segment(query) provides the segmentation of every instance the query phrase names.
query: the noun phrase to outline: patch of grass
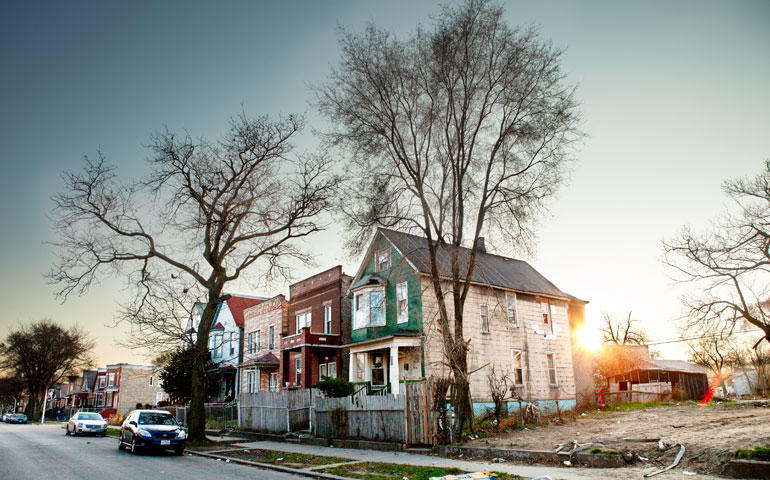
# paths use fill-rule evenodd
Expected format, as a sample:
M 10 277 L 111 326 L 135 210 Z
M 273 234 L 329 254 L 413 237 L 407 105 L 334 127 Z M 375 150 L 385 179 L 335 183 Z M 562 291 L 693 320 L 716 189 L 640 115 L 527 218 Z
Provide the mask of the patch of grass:
M 452 467 L 423 466 L 396 464 L 379 462 L 361 462 L 357 463 L 313 470 L 316 472 L 327 473 L 345 477 L 368 480 L 400 480 L 404 477 L 408 477 L 411 480 L 428 480 L 432 477 L 440 477 L 445 475 L 466 473 L 459 469 Z M 502 480 L 514 480 L 522 477 L 507 477 Z
M 107 428 L 107 435 L 112 437 L 116 437 L 116 438 L 120 436 L 120 429 Z
M 509 473 L 493 471 L 489 473 L 491 473 L 496 475 L 497 476 L 497 480 L 522 480 L 525 478 L 518 475 Z
M 770 461 L 770 446 L 762 447 L 764 446 L 755 446 L 753 450 L 739 449 L 735 451 L 735 456 L 740 459 L 746 459 L 761 460 Z
M 602 411 L 608 412 L 629 411 L 641 410 L 651 408 L 665 407 L 669 407 L 677 405 L 676 403 L 672 402 L 628 402 L 609 406 Z
M 313 466 L 319 466 L 354 461 L 353 459 L 338 457 L 305 454 L 268 450 L 246 449 L 242 451 L 232 452 L 223 452 L 221 455 L 261 463 L 286 466 L 290 468 L 305 468 Z
M 620 455 L 621 453 L 615 450 L 608 450 L 597 447 L 591 449 L 589 453 L 592 454 L 599 454 L 616 455 Z

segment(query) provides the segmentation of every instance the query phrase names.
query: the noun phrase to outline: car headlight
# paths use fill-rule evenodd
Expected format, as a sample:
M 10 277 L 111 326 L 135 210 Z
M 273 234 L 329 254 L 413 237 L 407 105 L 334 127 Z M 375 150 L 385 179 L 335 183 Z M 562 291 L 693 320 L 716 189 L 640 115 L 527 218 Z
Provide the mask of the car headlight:
M 138 430 L 137 434 L 142 437 L 149 438 L 152 436 L 150 432 L 144 429 L 139 429 L 141 430 Z
M 181 428 L 178 432 L 177 437 L 179 439 L 185 439 L 186 437 L 186 432 L 183 430 Z

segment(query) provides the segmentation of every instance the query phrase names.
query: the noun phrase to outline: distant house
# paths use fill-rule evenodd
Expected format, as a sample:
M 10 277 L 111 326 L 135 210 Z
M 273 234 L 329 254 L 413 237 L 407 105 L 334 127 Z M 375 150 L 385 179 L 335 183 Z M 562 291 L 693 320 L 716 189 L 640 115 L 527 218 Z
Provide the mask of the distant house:
M 224 402 L 233 400 L 238 389 L 237 380 L 237 367 L 242 362 L 244 317 L 243 313 L 245 309 L 263 302 L 266 298 L 234 294 L 220 303 L 213 319 L 208 344 L 212 359 L 218 366 L 219 383 L 220 387 L 212 402 Z M 192 341 L 195 341 L 204 306 L 203 304 L 196 304 L 186 330 L 191 332 Z
M 350 332 L 345 330 L 345 325 L 349 325 L 350 311 L 350 300 L 347 295 L 347 290 L 350 285 L 351 277 L 343 273 L 340 265 L 300 281 L 290 286 L 289 310 L 287 328 L 281 335 L 280 375 L 282 387 L 305 388 L 313 386 L 324 376 L 335 377 L 344 375 L 342 357 L 342 350 L 345 338 Z
M 81 376 L 72 376 L 68 377 L 69 384 L 68 389 L 66 405 L 64 406 L 78 408 L 96 407 L 96 399 L 94 391 L 97 374 L 97 370 L 83 370 Z
M 106 406 L 105 401 L 105 391 L 107 384 L 107 367 L 99 367 L 96 372 L 95 382 L 93 392 L 94 406 L 98 408 L 103 408 Z
M 623 401 L 637 401 L 632 392 L 642 393 L 645 401 L 659 399 L 669 395 L 682 399 L 699 400 L 704 398 L 709 388 L 708 376 L 706 370 L 699 366 L 680 360 L 643 359 L 639 361 L 633 369 L 623 373 L 609 377 L 610 393 L 621 394 L 628 392 Z
M 280 367 L 280 355 L 281 335 L 288 330 L 289 305 L 283 295 L 279 295 L 270 299 L 244 310 L 244 330 L 245 340 L 243 348 L 242 362 L 239 366 L 240 376 L 240 392 L 247 393 L 253 393 L 261 391 L 278 391 L 280 387 L 279 373 Z
M 106 366 L 105 371 L 106 385 L 104 389 L 104 403 L 100 406 L 108 413 L 119 413 L 123 416 L 135 408 L 137 403 L 146 404 L 155 406 L 162 401 L 168 400 L 168 395 L 162 388 L 160 384 L 160 369 L 154 366 L 121 363 Z
M 468 370 L 475 373 L 471 375 L 471 388 L 475 409 L 479 414 L 492 404 L 485 367 L 494 363 L 498 371 L 508 373 L 521 397 L 527 401 L 540 402 L 545 407 L 554 406 L 557 400 L 564 409 L 575 404 L 575 387 L 570 336 L 570 315 L 582 314 L 586 302 L 563 292 L 526 262 L 488 253 L 482 240 L 476 255 L 476 265 L 464 309 L 463 337 L 469 341 Z M 391 393 L 400 393 L 402 381 L 449 375 L 438 320 L 438 305 L 433 288 L 427 239 L 387 229 L 379 229 L 369 247 L 349 290 L 352 297 L 352 340 L 349 344 L 349 380 L 367 383 L 375 390 L 384 388 Z M 460 263 L 466 266 L 471 249 L 440 246 L 437 250 L 438 271 L 446 292 L 449 286 L 452 253 L 457 253 Z M 450 323 L 453 318 L 451 293 L 447 302 Z

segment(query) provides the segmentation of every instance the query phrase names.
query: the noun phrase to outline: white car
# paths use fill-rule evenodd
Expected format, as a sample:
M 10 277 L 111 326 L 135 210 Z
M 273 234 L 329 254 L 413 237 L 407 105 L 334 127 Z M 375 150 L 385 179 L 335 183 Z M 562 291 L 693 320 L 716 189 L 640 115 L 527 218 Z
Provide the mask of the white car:
M 89 434 L 106 436 L 107 430 L 107 423 L 100 414 L 88 412 L 78 412 L 71 417 L 66 426 L 66 435 L 77 434 Z

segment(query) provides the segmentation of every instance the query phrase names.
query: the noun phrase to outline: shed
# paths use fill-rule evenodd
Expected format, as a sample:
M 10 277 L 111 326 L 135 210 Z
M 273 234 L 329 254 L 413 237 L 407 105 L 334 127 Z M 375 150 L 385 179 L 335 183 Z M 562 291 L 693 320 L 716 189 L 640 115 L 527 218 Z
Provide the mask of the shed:
M 647 384 L 669 385 L 672 393 L 678 392 L 683 399 L 700 400 L 705 397 L 709 387 L 707 372 L 702 367 L 680 360 L 665 360 L 645 359 L 639 363 L 638 367 L 630 371 L 610 377 L 609 381 L 612 392 L 637 391 L 651 391 L 647 389 L 634 388 L 634 385 Z

